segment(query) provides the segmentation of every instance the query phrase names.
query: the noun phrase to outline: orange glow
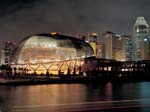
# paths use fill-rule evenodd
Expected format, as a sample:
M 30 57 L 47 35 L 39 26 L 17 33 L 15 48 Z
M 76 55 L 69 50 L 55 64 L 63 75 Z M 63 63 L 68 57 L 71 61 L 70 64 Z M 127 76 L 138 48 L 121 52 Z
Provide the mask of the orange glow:
M 93 48 L 94 52 L 95 56 L 96 54 L 96 43 L 94 42 L 90 42 L 90 46 Z
M 19 45 L 13 56 L 13 58 L 11 62 L 12 65 L 10 66 L 14 67 L 14 73 L 25 74 L 37 74 L 41 75 L 48 74 L 72 74 L 79 73 L 81 66 L 83 60 L 84 62 L 84 58 L 94 56 L 94 53 L 91 47 L 85 42 L 79 39 L 74 39 L 74 37 L 63 36 L 63 38 L 62 40 L 61 38 L 59 39 L 58 37 L 62 37 L 61 35 L 56 35 L 59 33 L 53 32 L 50 34 L 39 34 L 31 36 L 30 37 L 23 40 Z M 75 46 L 79 46 L 78 45 L 82 47 L 79 49 Z M 95 43 L 94 46 L 95 50 L 96 48 Z M 17 72 L 16 70 L 17 67 Z
M 55 35 L 59 33 L 56 32 L 51 32 L 51 35 Z
M 31 74 L 37 73 L 35 74 L 39 75 L 43 75 L 47 73 L 48 72 L 50 74 L 57 75 L 59 74 L 59 70 L 62 74 L 67 75 L 68 73 L 70 74 L 74 74 L 74 72 L 77 74 L 79 74 L 80 70 L 81 69 L 79 69 L 82 64 L 84 63 L 83 60 L 67 60 L 69 61 L 65 60 L 67 61 L 58 62 L 54 62 L 47 64 L 42 63 L 42 64 L 25 65 L 16 65 L 13 67 L 21 68 L 19 67 L 23 68 L 19 70 L 18 68 L 17 71 L 18 69 L 17 73 L 23 74 L 23 73 L 22 69 L 23 70 L 27 69 L 26 70 L 24 73 Z M 69 73 L 68 71 L 69 68 Z
M 92 35 L 94 36 L 98 36 L 96 35 L 98 34 L 93 32 Z

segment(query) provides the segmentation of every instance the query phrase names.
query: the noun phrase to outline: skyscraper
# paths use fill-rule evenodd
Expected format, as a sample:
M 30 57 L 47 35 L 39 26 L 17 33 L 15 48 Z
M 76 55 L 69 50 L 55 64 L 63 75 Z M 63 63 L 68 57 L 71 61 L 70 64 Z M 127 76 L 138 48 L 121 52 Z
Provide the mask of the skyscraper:
M 5 46 L 4 50 L 5 54 L 5 63 L 6 65 L 10 64 L 10 61 L 15 49 L 15 43 L 8 41 L 6 43 L 5 41 Z
M 105 31 L 103 34 L 105 42 L 104 43 L 105 47 L 103 48 L 105 48 L 104 53 L 104 58 L 109 59 L 113 59 L 113 55 L 112 46 L 112 39 L 114 35 L 115 34 L 109 31 Z
M 1 60 L 0 64 L 3 65 L 5 64 L 5 50 L 3 49 L 1 49 L 1 58 L 0 56 Z
M 146 60 L 150 59 L 150 51 L 149 42 L 150 44 L 149 39 L 150 41 L 149 36 L 149 26 L 146 21 L 144 17 L 138 17 L 133 28 L 133 39 L 132 37 L 133 45 L 133 51 L 132 60 L 136 60 L 134 61 L 141 60 Z
M 116 35 L 116 34 L 109 31 L 107 31 L 103 33 L 103 35 L 105 38 L 105 51 L 104 55 L 105 57 L 103 58 L 110 59 L 114 59 L 118 61 L 130 61 L 132 57 L 131 58 L 132 46 L 131 36 L 129 35 Z
M 88 41 L 92 48 L 93 48 L 95 56 L 96 56 L 97 52 L 97 48 L 96 50 L 97 44 L 97 34 L 95 33 L 93 33 L 88 36 Z
M 125 60 L 127 61 L 131 61 L 132 59 L 132 47 L 133 49 L 132 41 L 132 37 L 129 35 L 122 35 L 122 39 L 123 37 L 125 41 L 124 40 L 125 44 L 124 42 L 125 47 L 124 45 L 125 53 Z

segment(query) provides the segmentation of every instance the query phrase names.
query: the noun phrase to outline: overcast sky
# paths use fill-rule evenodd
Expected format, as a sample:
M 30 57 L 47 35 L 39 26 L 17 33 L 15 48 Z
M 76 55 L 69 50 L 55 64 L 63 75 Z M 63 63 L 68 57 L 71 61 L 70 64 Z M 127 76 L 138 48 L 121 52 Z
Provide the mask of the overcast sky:
M 134 25 L 135 21 L 138 16 L 144 16 L 148 23 L 150 23 L 150 0 L 0 0 L 0 46 L 2 46 L 4 42 L 9 40 L 17 42 L 29 35 L 40 33 L 49 33 L 54 31 L 59 32 L 66 34 L 74 34 L 78 33 L 85 34 L 89 32 L 97 32 L 101 36 L 102 32 L 108 30 L 120 34 L 131 34 L 133 25 Z

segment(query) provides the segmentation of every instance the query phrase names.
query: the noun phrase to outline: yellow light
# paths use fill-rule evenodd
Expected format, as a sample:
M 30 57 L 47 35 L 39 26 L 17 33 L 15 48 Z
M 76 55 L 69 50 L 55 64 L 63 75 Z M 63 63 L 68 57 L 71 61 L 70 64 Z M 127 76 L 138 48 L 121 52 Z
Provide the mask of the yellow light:
M 58 33 L 56 32 L 51 32 L 51 35 L 56 35 Z
M 97 33 L 92 33 L 93 36 L 97 36 Z
M 94 42 L 90 42 L 90 44 L 94 51 L 95 56 L 96 54 L 96 43 Z

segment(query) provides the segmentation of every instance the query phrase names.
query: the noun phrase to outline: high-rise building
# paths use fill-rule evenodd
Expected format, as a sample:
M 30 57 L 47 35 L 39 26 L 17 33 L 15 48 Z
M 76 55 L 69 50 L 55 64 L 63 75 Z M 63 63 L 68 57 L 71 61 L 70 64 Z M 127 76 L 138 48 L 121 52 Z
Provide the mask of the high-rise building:
M 88 36 L 88 41 L 92 48 L 93 48 L 95 56 L 96 56 L 97 52 L 97 34 L 95 33 L 93 33 Z
M 115 35 L 114 37 L 113 35 L 112 44 L 113 55 L 113 59 L 114 59 L 118 61 L 125 61 L 126 60 L 125 57 L 125 38 L 124 38 L 120 35 Z
M 6 65 L 10 64 L 10 61 L 15 49 L 15 43 L 8 41 L 6 43 L 5 41 L 5 46 L 4 50 L 5 54 L 5 63 Z
M 101 42 L 97 42 L 96 49 L 96 58 L 103 58 L 103 44 Z
M 146 21 L 144 17 L 138 17 L 133 28 L 133 40 L 132 38 L 133 42 L 133 51 L 132 60 L 146 60 L 150 59 L 150 49 L 149 45 L 150 47 L 149 43 L 150 45 L 149 32 L 149 26 Z
M 113 54 L 112 47 L 112 39 L 114 35 L 115 34 L 109 31 L 107 31 L 103 33 L 104 39 L 105 40 L 104 45 L 105 46 L 104 49 L 104 58 L 108 59 L 112 59 L 113 57 L 112 52 Z
M 122 36 L 125 40 L 125 44 L 124 42 L 125 46 L 125 49 L 124 47 L 125 51 L 125 60 L 127 61 L 131 61 L 132 59 L 132 47 L 133 49 L 132 41 L 132 37 L 129 35 L 122 35 Z
M 125 56 L 126 50 L 126 38 L 125 38 L 121 35 L 116 35 L 116 34 L 109 31 L 105 31 L 107 32 L 103 33 L 103 35 L 105 38 L 105 58 L 108 59 L 114 59 L 118 61 L 125 61 L 126 59 L 126 54 Z
M 5 50 L 3 49 L 1 49 L 1 55 L 0 60 L 1 60 L 0 64 L 3 65 L 5 64 Z

